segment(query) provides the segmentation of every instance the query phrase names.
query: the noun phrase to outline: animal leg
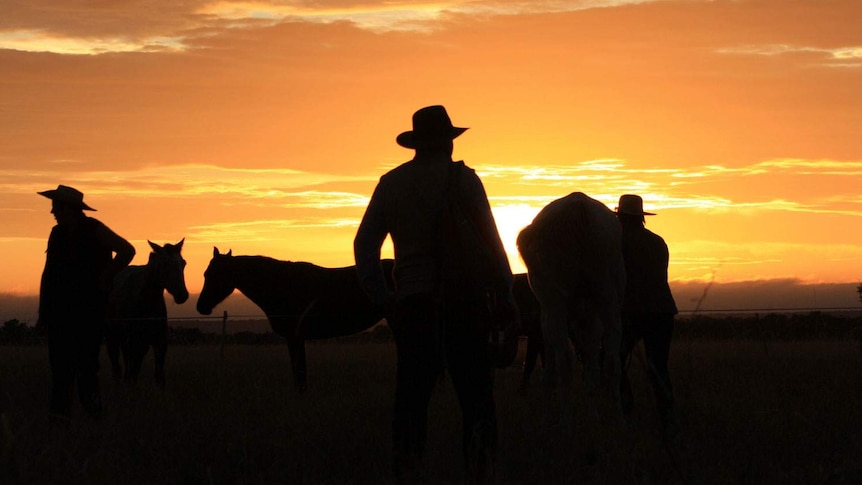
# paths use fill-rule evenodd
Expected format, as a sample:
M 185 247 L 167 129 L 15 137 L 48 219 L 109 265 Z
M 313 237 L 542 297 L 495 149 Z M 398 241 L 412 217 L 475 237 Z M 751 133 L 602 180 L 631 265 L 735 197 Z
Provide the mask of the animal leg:
M 622 342 L 622 329 L 620 307 L 613 305 L 607 305 L 600 311 L 599 318 L 603 322 L 602 341 L 603 349 L 602 376 L 602 383 L 608 397 L 611 401 L 613 413 L 612 419 L 621 424 L 624 415 L 621 402 L 620 387 L 622 368 L 620 353 Z
M 136 383 L 137 379 L 140 374 L 141 366 L 148 349 L 149 343 L 138 332 L 131 334 L 126 345 L 124 347 L 124 358 L 126 371 L 125 376 L 126 383 L 132 384 Z
M 539 359 L 541 358 L 544 366 L 544 356 L 541 329 L 541 322 L 531 322 L 527 323 L 526 319 L 522 319 L 523 325 L 528 326 L 526 351 L 524 361 L 524 365 L 521 383 L 519 387 L 520 392 L 525 393 L 529 385 L 529 381 Z M 534 330 L 532 327 L 536 327 Z
M 288 338 L 288 344 L 292 368 L 294 379 L 294 383 L 300 392 L 307 390 L 307 378 L 306 355 L 304 342 L 301 338 L 295 337 Z
M 154 360 L 154 364 L 155 368 L 154 373 L 154 378 L 158 387 L 162 388 L 166 387 L 165 365 L 167 346 L 167 327 L 165 321 L 165 327 L 164 331 L 160 331 L 153 342 Z
M 542 324 L 544 348 L 544 358 L 543 363 L 546 367 L 546 375 L 551 374 L 545 389 L 555 388 L 559 394 L 559 423 L 565 425 L 572 424 L 573 402 L 573 375 L 574 353 L 569 341 L 567 323 L 567 312 L 565 304 L 558 300 L 557 304 L 546 304 L 543 308 Z
M 116 381 L 121 380 L 123 370 L 120 361 L 120 338 L 121 333 L 118 327 L 120 324 L 117 322 L 110 322 L 107 327 L 106 338 L 106 347 L 110 362 L 111 362 L 112 378 Z
M 577 319 L 572 322 L 574 327 L 571 334 L 574 338 L 575 345 L 579 350 L 584 366 L 584 379 L 590 395 L 597 394 L 601 386 L 601 372 L 600 359 L 602 335 L 601 321 L 595 313 L 591 312 L 585 312 Z

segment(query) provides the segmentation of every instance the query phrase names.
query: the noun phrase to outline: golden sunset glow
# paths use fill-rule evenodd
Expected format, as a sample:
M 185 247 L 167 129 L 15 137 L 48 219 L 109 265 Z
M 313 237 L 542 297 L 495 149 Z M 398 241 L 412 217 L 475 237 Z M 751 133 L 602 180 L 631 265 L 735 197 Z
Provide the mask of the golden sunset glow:
M 862 18 L 857 1 L 754 0 L 392 1 L 367 0 L 297 1 L 88 2 L 41 1 L 5 6 L 0 2 L 0 214 L 0 248 L 4 255 L 0 294 L 37 294 L 47 238 L 53 223 L 49 201 L 35 194 L 63 183 L 81 189 L 95 216 L 132 242 L 138 251 L 134 264 L 145 264 L 148 240 L 162 244 L 184 239 L 189 291 L 199 293 L 213 248 L 339 267 L 353 264 L 352 239 L 378 177 L 413 154 L 395 144 L 395 135 L 410 128 L 412 112 L 429 104 L 445 104 L 455 124 L 471 128 L 455 142 L 455 154 L 481 175 L 514 271 L 525 271 L 514 244 L 518 232 L 550 201 L 580 190 L 614 208 L 620 194 L 637 193 L 644 197 L 648 227 L 666 238 L 671 254 L 670 278 L 675 282 L 791 279 L 815 284 L 862 281 L 862 89 Z

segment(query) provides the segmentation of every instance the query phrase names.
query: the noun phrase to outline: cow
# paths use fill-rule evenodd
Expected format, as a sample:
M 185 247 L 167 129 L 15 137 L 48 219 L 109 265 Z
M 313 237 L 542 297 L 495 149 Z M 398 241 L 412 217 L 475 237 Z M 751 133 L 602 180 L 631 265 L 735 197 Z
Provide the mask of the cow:
M 575 192 L 550 203 L 540 211 L 531 223 L 520 232 L 517 238 L 517 247 L 526 266 L 530 285 L 541 307 L 541 324 L 544 347 L 544 364 L 547 382 L 559 384 L 562 421 L 570 420 L 575 353 L 570 343 L 570 335 L 584 363 L 584 376 L 590 397 L 588 401 L 592 415 L 598 412 L 595 401 L 601 386 L 605 387 L 613 405 L 613 416 L 622 418 L 619 383 L 621 370 L 619 355 L 621 339 L 621 308 L 625 287 L 625 272 L 621 249 L 621 230 L 616 215 L 604 204 L 580 192 Z

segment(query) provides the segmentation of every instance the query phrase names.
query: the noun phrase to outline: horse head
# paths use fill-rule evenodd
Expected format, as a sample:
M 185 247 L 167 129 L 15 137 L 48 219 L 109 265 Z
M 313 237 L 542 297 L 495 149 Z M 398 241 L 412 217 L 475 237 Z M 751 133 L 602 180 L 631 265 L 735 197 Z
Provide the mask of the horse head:
M 148 266 L 154 268 L 159 284 L 173 296 L 174 300 L 177 304 L 182 304 L 188 299 L 189 295 L 184 278 L 184 270 L 187 262 L 182 257 L 181 252 L 184 242 L 184 238 L 176 244 L 167 243 L 163 247 L 148 240 L 148 242 L 152 250 L 149 257 Z
M 231 249 L 225 254 L 220 254 L 218 248 L 214 246 L 213 257 L 204 273 L 204 284 L 197 303 L 197 311 L 203 315 L 210 315 L 214 307 L 228 297 L 235 289 L 235 284 L 232 277 L 231 266 L 233 257 Z

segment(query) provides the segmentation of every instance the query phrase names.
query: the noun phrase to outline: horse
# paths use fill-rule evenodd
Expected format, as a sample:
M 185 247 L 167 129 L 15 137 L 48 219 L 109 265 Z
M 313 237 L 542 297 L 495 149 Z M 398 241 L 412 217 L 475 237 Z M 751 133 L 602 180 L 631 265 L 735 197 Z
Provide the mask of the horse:
M 520 335 L 526 339 L 526 347 L 523 365 L 523 371 L 519 391 L 524 394 L 529 386 L 532 374 L 539 359 L 544 360 L 544 349 L 541 325 L 541 308 L 530 285 L 527 273 L 513 274 L 512 294 L 519 309 L 521 326 Z
M 541 315 L 540 306 L 529 284 L 528 274 L 524 273 L 513 274 L 512 293 L 519 310 L 521 326 L 520 335 L 526 338 L 527 343 L 523 366 L 523 372 L 520 387 L 522 393 L 528 387 L 530 378 L 538 359 L 543 356 L 543 350 L 541 328 Z
M 128 266 L 115 277 L 109 300 L 106 338 L 108 354 L 112 365 L 112 374 L 115 380 L 123 379 L 127 383 L 135 383 L 140 372 L 142 363 L 150 347 L 153 347 L 155 366 L 154 379 L 159 388 L 166 386 L 165 363 L 168 336 L 167 311 L 164 296 L 165 291 L 171 294 L 176 304 L 183 304 L 189 296 L 184 277 L 186 263 L 181 254 L 184 238 L 175 244 L 166 243 L 163 247 L 148 240 L 151 250 L 147 264 Z M 124 366 L 119 362 L 121 354 Z
M 584 365 L 584 375 L 589 395 L 588 403 L 591 414 L 597 415 L 596 400 L 600 387 L 605 387 L 613 405 L 613 417 L 621 419 L 620 388 L 621 365 L 619 355 L 621 340 L 621 308 L 625 287 L 625 271 L 621 248 L 621 229 L 616 215 L 604 204 L 580 192 L 575 192 L 546 205 L 528 226 L 521 230 L 517 238 L 518 250 L 526 266 L 530 285 L 541 307 L 541 324 L 545 354 L 544 365 L 548 384 L 559 378 L 562 421 L 569 421 L 575 354 L 569 339 L 573 339 Z
M 305 341 L 325 339 L 356 334 L 372 327 L 384 318 L 382 309 L 372 303 L 361 288 L 355 266 L 332 268 L 323 267 L 307 262 L 284 261 L 264 256 L 232 255 L 232 249 L 222 255 L 215 246 L 213 256 L 204 274 L 204 285 L 197 303 L 197 311 L 203 315 L 210 315 L 215 307 L 237 289 L 261 309 L 266 315 L 274 332 L 286 339 L 290 356 L 294 383 L 300 392 L 307 390 L 307 371 Z M 391 278 L 394 261 L 388 258 L 381 262 L 387 278 Z

